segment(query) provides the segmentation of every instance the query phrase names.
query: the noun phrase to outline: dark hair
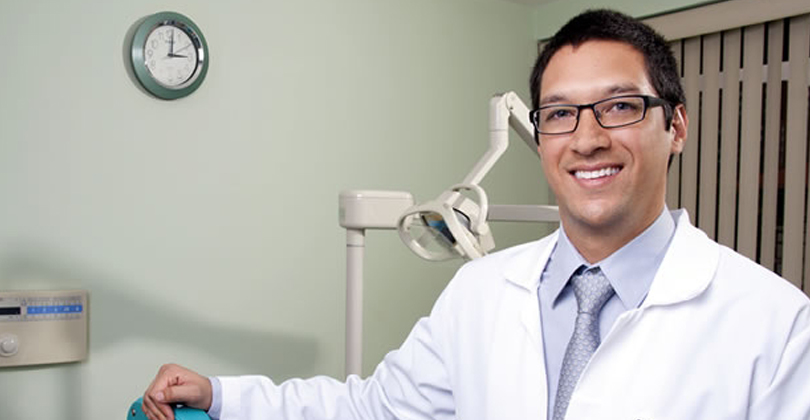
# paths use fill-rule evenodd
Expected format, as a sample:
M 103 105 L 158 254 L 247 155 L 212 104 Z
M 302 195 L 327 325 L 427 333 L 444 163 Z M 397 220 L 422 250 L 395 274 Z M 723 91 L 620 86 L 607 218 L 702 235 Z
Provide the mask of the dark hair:
M 623 42 L 632 46 L 644 56 L 647 74 L 658 96 L 666 100 L 671 106 L 664 106 L 666 124 L 665 129 L 669 130 L 673 115 L 673 106 L 686 103 L 680 79 L 678 65 L 668 45 L 663 37 L 648 26 L 629 16 L 615 11 L 600 9 L 598 10 L 589 10 L 573 18 L 554 35 L 544 47 L 537 60 L 530 79 L 530 84 L 533 108 L 539 108 L 540 88 L 543 74 L 552 56 L 562 48 L 568 45 L 576 47 L 590 40 L 606 40 Z

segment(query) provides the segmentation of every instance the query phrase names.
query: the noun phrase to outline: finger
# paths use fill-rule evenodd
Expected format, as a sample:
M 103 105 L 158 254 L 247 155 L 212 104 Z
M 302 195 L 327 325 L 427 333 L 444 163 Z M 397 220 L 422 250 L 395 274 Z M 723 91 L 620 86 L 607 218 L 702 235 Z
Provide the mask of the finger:
M 151 399 L 155 408 L 156 417 L 158 417 L 158 420 L 174 420 L 174 411 L 172 405 L 162 401 L 156 400 L 155 396 L 149 399 Z
M 144 401 L 148 411 L 155 420 L 174 420 L 173 410 L 171 406 L 167 404 L 156 401 L 154 399 L 151 395 L 147 395 L 144 399 Z
M 156 417 L 154 413 L 155 409 L 154 404 L 148 394 L 145 394 L 142 399 L 142 404 L 141 409 L 146 416 L 151 420 L 164 420 Z
M 150 398 L 145 394 L 142 400 L 142 404 L 141 409 L 145 416 L 150 420 L 162 420 L 155 416 L 153 408 L 151 406 L 154 404 L 148 399 Z
M 144 413 L 149 420 L 164 420 L 166 419 L 162 419 L 154 414 L 155 413 L 149 412 L 147 413 L 145 410 Z
M 149 414 L 148 417 L 154 420 L 167 420 L 166 416 L 161 412 L 156 403 L 149 395 L 144 401 Z
M 158 378 L 156 377 L 149 386 L 145 392 L 142 398 L 142 410 L 147 417 L 151 420 L 166 420 L 160 418 L 156 416 L 155 412 L 158 411 L 153 400 L 152 400 L 151 396 L 155 391 L 156 384 Z
M 187 405 L 195 405 L 201 398 L 199 386 L 192 384 L 183 383 L 185 384 L 172 386 L 168 387 L 162 391 L 163 402 L 170 403 L 183 403 Z
M 173 407 L 167 404 L 158 404 L 158 408 L 161 414 L 163 415 L 163 419 L 168 420 L 175 420 Z

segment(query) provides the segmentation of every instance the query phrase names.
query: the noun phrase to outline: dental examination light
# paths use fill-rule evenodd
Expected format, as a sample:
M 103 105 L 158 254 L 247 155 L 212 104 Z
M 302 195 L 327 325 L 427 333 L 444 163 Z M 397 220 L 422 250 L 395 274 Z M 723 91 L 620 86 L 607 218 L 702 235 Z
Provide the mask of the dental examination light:
M 529 120 L 529 110 L 514 92 L 493 96 L 490 101 L 489 148 L 461 183 L 453 185 L 434 200 L 415 205 L 411 193 L 395 191 L 350 190 L 341 192 L 339 199 L 339 224 L 347 230 L 346 343 L 346 374 L 360 374 L 362 362 L 362 324 L 363 258 L 366 229 L 397 229 L 402 240 L 414 253 L 427 260 L 438 261 L 456 258 L 473 259 L 481 257 L 496 246 L 487 221 L 557 222 L 559 218 L 556 206 L 534 205 L 490 205 L 486 194 L 479 184 L 507 149 L 510 126 L 536 155 L 537 151 L 533 127 Z
M 475 184 L 458 184 L 451 187 L 435 200 L 409 208 L 399 218 L 397 227 L 401 239 L 417 255 L 427 260 L 441 261 L 463 256 L 469 259 L 479 258 L 495 246 L 493 238 L 486 221 L 488 206 L 487 196 L 482 188 Z M 460 193 L 468 190 L 476 195 L 477 201 Z

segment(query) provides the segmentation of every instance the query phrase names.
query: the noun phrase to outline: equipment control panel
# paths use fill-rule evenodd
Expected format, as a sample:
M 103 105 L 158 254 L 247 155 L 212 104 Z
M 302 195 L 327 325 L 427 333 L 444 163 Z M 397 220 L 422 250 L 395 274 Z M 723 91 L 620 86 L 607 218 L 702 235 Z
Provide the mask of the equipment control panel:
M 88 315 L 87 292 L 83 290 L 37 291 L 0 291 L 0 367 L 72 362 L 83 360 L 87 357 L 88 345 Z

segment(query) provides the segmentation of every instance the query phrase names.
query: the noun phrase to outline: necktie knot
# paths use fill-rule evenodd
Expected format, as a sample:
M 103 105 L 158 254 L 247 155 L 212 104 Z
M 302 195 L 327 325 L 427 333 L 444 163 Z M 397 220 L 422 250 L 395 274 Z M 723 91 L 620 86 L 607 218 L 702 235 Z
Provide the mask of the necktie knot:
M 604 275 L 599 267 L 593 267 L 579 274 L 575 274 L 572 278 L 572 282 L 576 299 L 580 313 L 586 313 L 592 315 L 598 315 L 604 305 L 613 295 L 614 291 L 608 280 Z

